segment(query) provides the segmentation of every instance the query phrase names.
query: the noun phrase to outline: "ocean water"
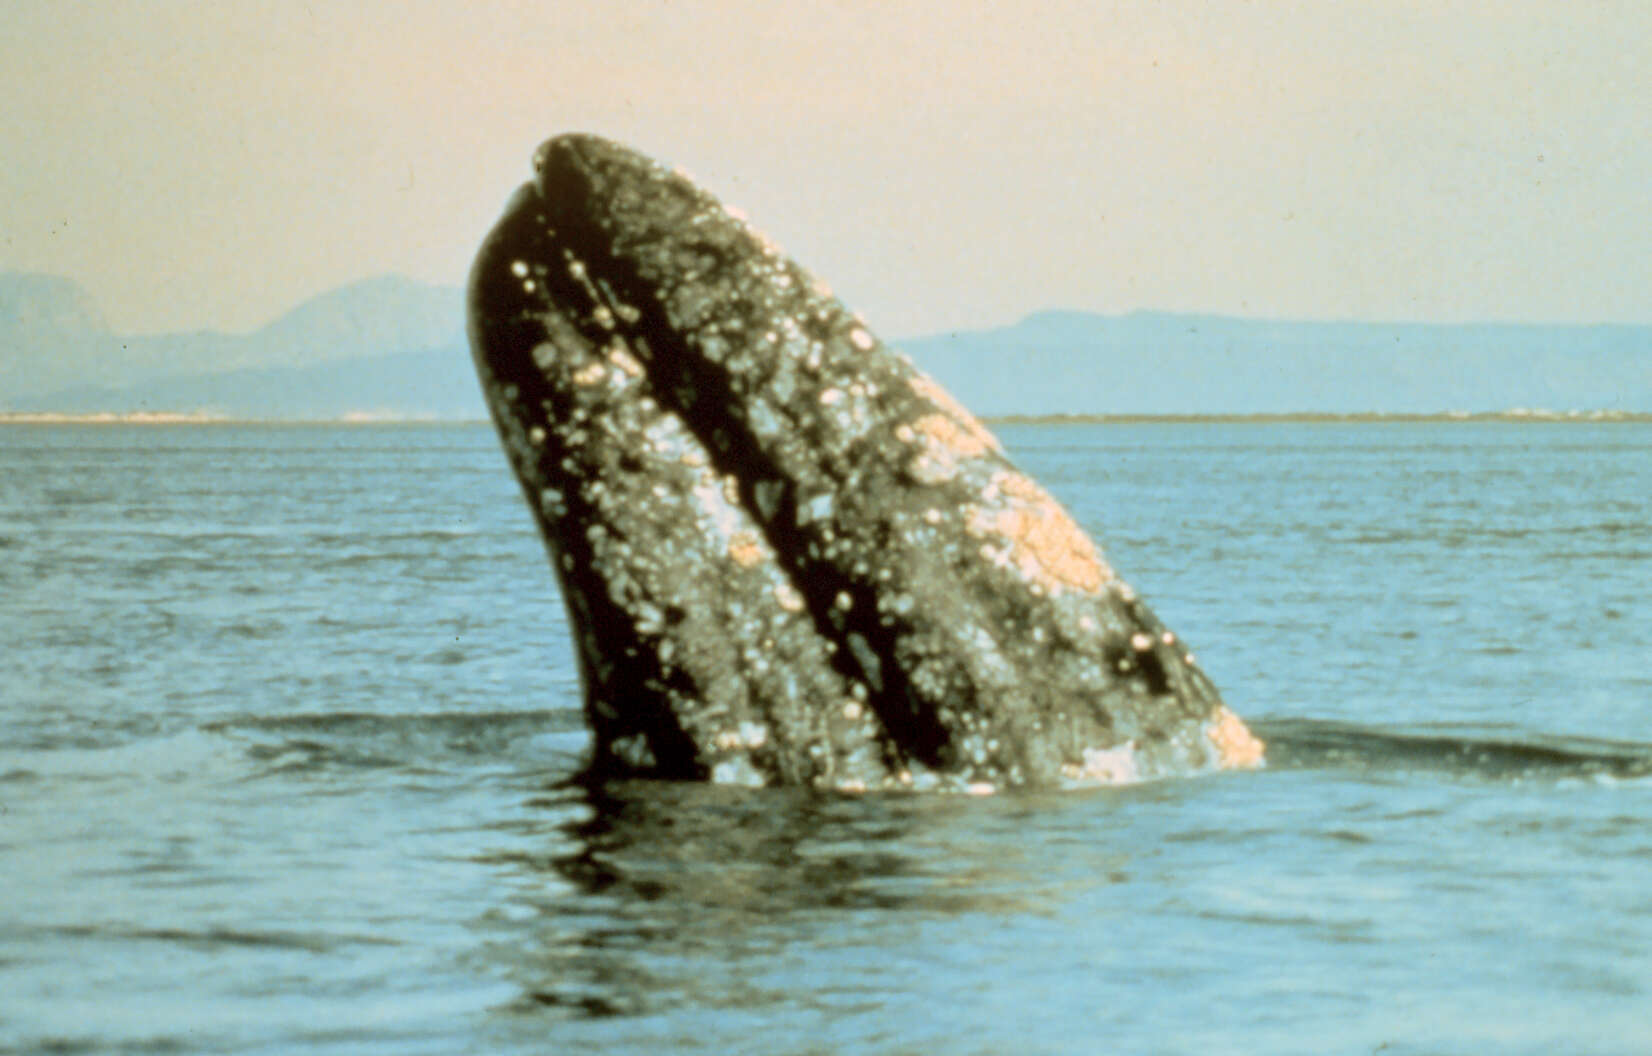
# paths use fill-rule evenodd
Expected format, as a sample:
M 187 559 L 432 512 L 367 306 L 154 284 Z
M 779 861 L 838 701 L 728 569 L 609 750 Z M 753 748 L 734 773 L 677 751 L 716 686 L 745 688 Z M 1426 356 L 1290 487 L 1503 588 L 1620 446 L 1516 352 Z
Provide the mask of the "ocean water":
M 639 783 L 590 792 L 567 785 L 585 742 L 566 620 L 539 539 L 487 427 L 12 426 L 0 428 L 0 1052 L 291 1053 L 1641 1053 L 1652 1049 L 1652 425 L 1424 424 L 1119 424 L 1000 429 L 1015 459 L 1061 497 L 1271 746 L 1268 770 L 1078 793 L 851 797 Z

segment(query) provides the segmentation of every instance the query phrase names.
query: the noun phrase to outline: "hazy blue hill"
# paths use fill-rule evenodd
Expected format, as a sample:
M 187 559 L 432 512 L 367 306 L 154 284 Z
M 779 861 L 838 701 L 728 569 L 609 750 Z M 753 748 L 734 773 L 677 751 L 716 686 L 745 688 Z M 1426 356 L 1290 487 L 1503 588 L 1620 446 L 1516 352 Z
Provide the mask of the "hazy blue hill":
M 18 402 L 17 411 L 71 414 L 163 412 L 211 414 L 236 419 L 328 420 L 352 417 L 439 419 L 482 419 L 487 414 L 466 346 L 452 345 L 430 349 L 342 360 L 305 367 L 253 368 L 165 378 L 118 389 L 96 386 L 81 386 Z
M 73 334 L 104 334 L 109 330 L 92 298 L 78 283 L 62 277 L 26 272 L 0 271 L 0 341 L 10 341 L 27 334 L 42 333 Z
M 338 351 L 346 348 L 357 354 L 426 349 L 462 340 L 464 332 L 463 295 L 459 288 L 427 285 L 401 276 L 383 276 L 352 283 L 312 298 L 245 338 L 256 366 L 300 366 L 339 358 Z
M 1263 321 L 1222 317 L 1144 313 L 1116 316 L 1056 311 L 1035 314 L 1010 327 L 929 337 L 899 343 L 919 365 L 935 374 L 964 403 L 981 414 L 1206 414 L 1492 411 L 1521 407 L 1652 410 L 1652 327 L 1382 324 Z
M 39 392 L 73 382 L 80 374 L 81 364 L 96 357 L 113 339 L 95 302 L 77 282 L 56 276 L 9 271 L 0 273 L 0 407 L 10 396 L 28 392 Z
M 284 383 L 294 388 L 280 399 L 294 407 L 305 376 L 287 373 L 296 368 L 408 353 L 415 355 L 439 347 L 464 349 L 461 291 L 393 276 L 364 280 L 318 295 L 249 334 L 208 332 L 115 336 L 102 327 L 89 298 L 71 281 L 43 276 L 25 276 L 26 282 L 3 276 L 0 284 L 0 410 L 40 410 L 85 413 L 127 409 L 139 403 L 152 410 L 193 410 L 207 392 L 215 403 L 258 404 L 261 395 L 253 390 L 231 399 L 236 384 Z M 331 406 L 342 382 L 324 373 L 309 377 L 319 404 Z M 370 391 L 372 383 L 359 369 L 345 372 Z M 4 325 L 13 317 L 35 319 L 34 326 Z

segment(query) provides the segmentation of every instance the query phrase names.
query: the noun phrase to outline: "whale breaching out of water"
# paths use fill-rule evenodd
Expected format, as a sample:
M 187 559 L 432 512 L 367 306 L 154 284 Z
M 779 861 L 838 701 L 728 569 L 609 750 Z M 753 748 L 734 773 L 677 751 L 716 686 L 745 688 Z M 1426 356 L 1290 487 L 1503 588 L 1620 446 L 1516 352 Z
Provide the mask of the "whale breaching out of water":
M 469 282 L 469 333 L 484 392 L 510 462 L 542 529 L 570 615 L 594 743 L 592 773 L 846 789 L 941 787 L 978 791 L 1007 786 L 1112 783 L 1261 763 L 1262 745 L 1224 704 L 1184 643 L 1162 625 L 1056 500 L 1011 464 L 995 437 L 907 358 L 886 346 L 815 277 L 683 173 L 594 135 L 561 135 L 537 150 L 534 179 L 518 190 L 481 249 Z

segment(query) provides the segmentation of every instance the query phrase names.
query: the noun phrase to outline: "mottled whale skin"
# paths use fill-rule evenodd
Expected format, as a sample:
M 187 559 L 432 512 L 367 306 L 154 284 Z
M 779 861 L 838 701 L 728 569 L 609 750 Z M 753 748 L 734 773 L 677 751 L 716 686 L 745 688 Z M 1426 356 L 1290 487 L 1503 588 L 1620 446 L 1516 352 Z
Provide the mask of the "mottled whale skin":
M 575 637 L 598 776 L 643 776 L 846 789 L 939 787 L 965 790 L 1117 782 L 1262 763 L 1262 745 L 1222 701 L 1182 641 L 1164 627 L 1057 502 L 1009 462 L 996 438 L 905 357 L 887 347 L 818 280 L 684 174 L 598 136 L 560 135 L 535 153 L 535 179 L 517 191 L 477 256 L 469 286 L 470 343 L 490 410 L 557 569 Z

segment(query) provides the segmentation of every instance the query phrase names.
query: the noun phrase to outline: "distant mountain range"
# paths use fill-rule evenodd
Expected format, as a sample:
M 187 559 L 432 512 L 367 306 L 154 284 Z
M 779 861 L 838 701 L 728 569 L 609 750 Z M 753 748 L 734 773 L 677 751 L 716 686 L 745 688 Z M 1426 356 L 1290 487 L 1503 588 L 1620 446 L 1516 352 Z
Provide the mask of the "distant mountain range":
M 1288 322 L 1142 312 L 1118 317 L 1054 310 L 1035 314 L 1010 327 L 904 341 L 901 347 L 979 414 L 1209 414 L 1494 412 L 1515 408 L 1652 412 L 1652 326 L 1559 326 Z
M 317 296 L 250 334 L 207 332 L 154 335 L 112 334 L 82 289 L 66 279 L 0 272 L 0 411 L 79 414 L 149 412 L 208 412 L 232 418 L 333 418 L 356 412 L 419 417 L 480 417 L 484 414 L 464 338 L 462 292 L 394 276 L 363 280 Z
M 1556 326 L 1285 322 L 1153 313 L 1113 316 L 1050 310 L 1003 328 L 945 334 L 895 343 L 980 415 L 1213 415 L 1487 412 L 1518 408 L 1652 413 L 1652 326 Z M 69 279 L 0 272 L 0 412 L 69 414 L 202 413 L 237 419 L 336 419 L 346 417 L 476 419 L 486 416 L 464 338 L 462 291 L 391 276 L 365 280 L 322 294 L 254 332 L 124 336 L 111 332 L 89 295 Z

